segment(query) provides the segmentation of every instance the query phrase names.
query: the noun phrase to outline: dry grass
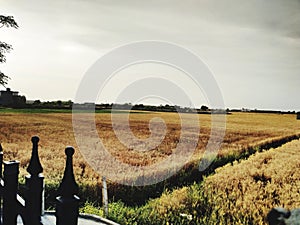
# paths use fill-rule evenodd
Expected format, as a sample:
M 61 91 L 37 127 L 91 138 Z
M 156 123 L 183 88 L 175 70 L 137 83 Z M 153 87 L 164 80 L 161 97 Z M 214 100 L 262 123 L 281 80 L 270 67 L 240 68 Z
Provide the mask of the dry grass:
M 78 149 L 75 140 L 72 127 L 72 115 L 67 113 L 33 114 L 22 114 L 6 113 L 0 115 L 0 140 L 3 146 L 5 152 L 4 156 L 6 160 L 17 159 L 21 161 L 22 173 L 24 175 L 30 156 L 30 152 L 31 146 L 30 139 L 32 135 L 38 135 L 40 138 L 40 154 L 41 162 L 44 168 L 44 173 L 47 179 L 56 181 L 60 180 L 64 166 L 64 149 L 66 145 L 71 145 Z M 180 137 L 180 119 L 178 115 L 174 113 L 136 113 L 130 115 L 130 126 L 134 135 L 140 138 L 147 138 L 150 134 L 148 125 L 150 120 L 155 117 L 159 117 L 166 121 L 167 132 L 165 137 L 160 145 L 150 151 L 143 152 L 139 152 L 125 146 L 117 139 L 112 128 L 110 114 L 96 114 L 96 127 L 103 142 L 113 156 L 125 163 L 137 166 L 141 166 L 150 165 L 158 162 L 173 152 L 177 144 Z M 294 115 L 264 114 L 243 113 L 236 113 L 227 116 L 227 126 L 226 133 L 220 154 L 225 155 L 232 152 L 238 152 L 250 146 L 255 146 L 263 142 L 276 139 L 295 134 L 300 134 L 300 123 L 296 120 Z M 78 150 L 74 157 L 74 164 L 75 175 L 78 180 L 83 183 L 92 184 L 99 182 L 100 176 L 89 167 Z M 193 160 L 198 160 L 202 155 L 210 135 L 210 115 L 204 115 L 200 114 L 199 119 L 201 126 L 201 131 L 200 136 Z M 121 113 L 116 116 L 122 122 L 125 118 Z M 193 127 L 193 121 L 191 120 L 189 126 Z M 186 114 L 187 120 L 190 114 Z M 89 147 L 93 150 L 93 145 Z
M 209 197 L 210 201 L 210 207 L 217 209 L 213 212 L 217 215 L 222 218 L 223 225 L 234 221 L 236 225 L 244 219 L 249 223 L 250 221 L 254 224 L 265 224 L 265 219 L 267 214 L 271 208 L 280 206 L 285 208 L 292 209 L 300 206 L 300 141 L 296 140 L 286 144 L 281 147 L 253 155 L 247 160 L 237 163 L 232 166 L 228 165 L 218 169 L 216 174 L 207 178 L 204 184 L 205 191 Z
M 268 212 L 274 207 L 283 207 L 287 209 L 294 209 L 300 207 L 300 140 L 294 140 L 280 147 L 263 152 L 259 152 L 240 162 L 234 162 L 233 165 L 229 164 L 218 169 L 214 175 L 206 177 L 202 183 L 192 185 L 171 191 L 165 191 L 160 198 L 151 200 L 145 205 L 135 210 L 136 214 L 130 214 L 132 208 L 125 207 L 121 205 L 122 210 L 128 213 L 122 218 L 118 219 L 124 224 L 133 224 L 132 221 L 136 221 L 136 224 L 216 224 L 224 225 L 229 224 L 249 224 L 266 225 L 266 217 Z M 118 209 L 113 216 L 118 215 L 118 211 L 123 211 Z

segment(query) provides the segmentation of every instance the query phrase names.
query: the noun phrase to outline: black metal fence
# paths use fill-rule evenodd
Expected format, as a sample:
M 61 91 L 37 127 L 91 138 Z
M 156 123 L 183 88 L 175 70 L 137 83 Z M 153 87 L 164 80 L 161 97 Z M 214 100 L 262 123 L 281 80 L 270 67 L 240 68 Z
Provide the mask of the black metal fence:
M 0 143 L 0 185 L 1 225 L 16 225 L 18 215 L 20 215 L 24 225 L 42 225 L 42 217 L 44 201 L 43 197 L 44 187 L 44 182 L 43 169 L 38 156 L 38 146 L 39 138 L 35 135 L 31 140 L 33 145 L 31 158 L 27 170 L 28 174 L 25 178 L 25 191 L 24 196 L 18 195 L 18 185 L 19 166 L 20 162 L 15 160 L 3 162 L 3 151 Z M 74 177 L 72 161 L 72 157 L 74 153 L 74 148 L 70 147 L 65 148 L 66 160 L 66 165 L 63 178 L 58 189 L 56 201 L 56 225 L 77 225 L 78 217 L 79 216 L 78 209 L 79 197 L 77 196 L 78 188 Z M 4 170 L 2 174 L 2 163 L 4 167 Z

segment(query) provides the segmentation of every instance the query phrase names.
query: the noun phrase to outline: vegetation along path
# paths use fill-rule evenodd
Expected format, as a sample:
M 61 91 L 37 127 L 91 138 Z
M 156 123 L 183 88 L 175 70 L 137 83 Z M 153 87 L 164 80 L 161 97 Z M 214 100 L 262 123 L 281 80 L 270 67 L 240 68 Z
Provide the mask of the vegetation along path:
M 300 197 L 300 140 L 293 140 L 279 147 L 253 154 L 249 158 L 231 163 L 217 169 L 214 174 L 204 178 L 203 182 L 190 185 L 170 191 L 165 191 L 161 197 L 149 201 L 144 206 L 138 207 L 129 207 L 119 203 L 113 203 L 110 217 L 122 224 L 232 224 L 266 224 L 266 214 L 274 207 L 283 207 L 290 209 L 299 207 Z

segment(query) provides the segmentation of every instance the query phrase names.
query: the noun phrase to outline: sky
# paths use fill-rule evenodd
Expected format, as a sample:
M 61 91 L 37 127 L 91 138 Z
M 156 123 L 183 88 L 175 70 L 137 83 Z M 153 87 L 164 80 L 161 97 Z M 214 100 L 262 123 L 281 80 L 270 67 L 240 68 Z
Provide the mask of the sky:
M 199 57 L 207 65 L 219 88 L 226 108 L 270 109 L 275 110 L 300 110 L 299 92 L 300 86 L 300 0 L 186 0 L 162 0 L 158 1 L 124 0 L 107 1 L 97 0 L 0 0 L 0 15 L 13 15 L 20 27 L 19 29 L 0 28 L 0 39 L 13 45 L 14 50 L 7 55 L 7 62 L 0 65 L 0 70 L 11 77 L 8 87 L 19 92 L 31 100 L 74 100 L 80 84 L 84 76 L 97 60 L 114 49 L 127 44 L 140 41 L 155 40 L 171 43 L 183 47 Z M 194 105 L 199 106 L 203 104 L 210 105 L 210 96 L 196 89 L 183 71 L 170 66 L 152 63 L 141 63 L 118 71 L 97 98 L 98 102 L 110 103 L 116 101 L 116 96 L 122 88 L 128 90 L 128 96 L 124 97 L 124 101 L 136 103 L 163 104 L 167 103 L 187 106 Z M 134 99 L 134 95 L 148 88 L 147 85 L 153 87 L 154 95 Z M 169 101 L 162 90 L 171 93 L 174 98 Z M 157 78 L 147 82 L 147 76 L 153 76 Z M 186 94 L 190 100 L 185 99 Z

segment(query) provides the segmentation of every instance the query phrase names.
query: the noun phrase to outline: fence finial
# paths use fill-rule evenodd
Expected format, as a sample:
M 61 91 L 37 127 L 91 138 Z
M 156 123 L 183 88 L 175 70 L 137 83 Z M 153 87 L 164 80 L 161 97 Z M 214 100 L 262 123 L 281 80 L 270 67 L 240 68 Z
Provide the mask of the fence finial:
M 76 194 L 78 193 L 78 186 L 75 180 L 73 169 L 72 161 L 72 157 L 75 151 L 73 147 L 68 147 L 64 150 L 67 157 L 66 161 L 66 165 L 63 178 L 58 190 L 59 195 L 56 199 L 56 225 L 78 225 L 79 205 L 79 198 Z
M 69 146 L 65 149 L 65 153 L 67 157 L 66 161 L 66 165 L 63 178 L 58 190 L 59 194 L 63 197 L 71 197 L 74 195 L 78 194 L 78 186 L 75 180 L 73 169 L 73 162 L 72 157 L 75 151 L 73 147 Z
M 27 169 L 27 172 L 34 176 L 36 176 L 44 171 L 43 170 L 43 169 L 39 159 L 38 152 L 38 146 L 39 138 L 38 136 L 34 136 L 31 138 L 32 144 L 33 142 L 32 153 L 29 165 Z

